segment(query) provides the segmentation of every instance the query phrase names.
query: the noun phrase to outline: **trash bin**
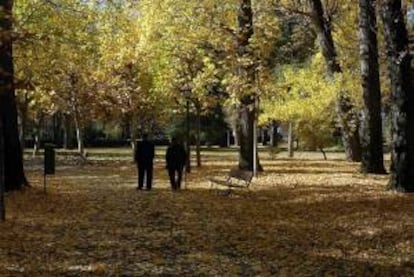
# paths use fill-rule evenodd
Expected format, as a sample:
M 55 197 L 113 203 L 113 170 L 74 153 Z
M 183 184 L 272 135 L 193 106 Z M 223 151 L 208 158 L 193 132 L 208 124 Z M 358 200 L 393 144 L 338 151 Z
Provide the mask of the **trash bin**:
M 44 174 L 47 175 L 53 175 L 55 172 L 55 146 L 52 144 L 45 144 L 44 149 Z

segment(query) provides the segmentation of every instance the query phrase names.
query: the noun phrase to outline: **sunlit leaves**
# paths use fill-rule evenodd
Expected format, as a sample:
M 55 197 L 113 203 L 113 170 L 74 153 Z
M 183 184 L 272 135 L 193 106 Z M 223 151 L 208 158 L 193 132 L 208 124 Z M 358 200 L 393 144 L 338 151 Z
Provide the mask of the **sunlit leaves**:
M 317 55 L 307 67 L 301 68 L 293 66 L 287 66 L 281 70 L 281 75 L 277 82 L 279 89 L 279 93 L 270 95 L 262 101 L 263 113 L 260 119 L 262 123 L 266 123 L 270 120 L 275 119 L 287 122 L 291 121 L 296 123 L 297 132 L 306 146 L 313 148 L 326 146 L 331 140 L 335 125 L 333 124 L 335 111 L 334 109 L 336 85 L 328 81 L 325 77 L 324 64 L 321 55 Z

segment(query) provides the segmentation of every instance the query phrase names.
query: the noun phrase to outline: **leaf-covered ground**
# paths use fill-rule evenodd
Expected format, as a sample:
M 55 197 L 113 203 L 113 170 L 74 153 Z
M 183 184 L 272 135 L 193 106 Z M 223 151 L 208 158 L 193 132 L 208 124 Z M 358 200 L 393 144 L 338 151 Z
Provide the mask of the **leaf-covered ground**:
M 262 162 L 266 171 L 253 181 L 251 193 L 236 192 L 227 197 L 220 191 L 208 190 L 208 176 L 222 176 L 236 161 L 234 153 L 213 151 L 205 154 L 203 169 L 196 169 L 187 177 L 185 190 L 174 194 L 168 188 L 167 177 L 161 155 L 157 158 L 154 190 L 150 192 L 136 191 L 136 175 L 134 165 L 126 157 L 91 156 L 91 162 L 80 165 L 66 158 L 59 159 L 56 175 L 48 178 L 47 195 L 43 191 L 43 180 L 39 160 L 29 161 L 26 169 L 33 188 L 7 195 L 7 221 L 0 224 L 0 276 L 157 276 L 238 276 L 414 276 L 414 197 L 385 191 L 387 176 L 366 176 L 358 173 L 358 165 L 342 161 L 340 156 L 328 156 L 331 160 L 323 161 L 320 154 L 300 154 L 293 160 L 285 159 L 282 152 L 276 160 L 266 159 L 268 155 L 262 154 Z

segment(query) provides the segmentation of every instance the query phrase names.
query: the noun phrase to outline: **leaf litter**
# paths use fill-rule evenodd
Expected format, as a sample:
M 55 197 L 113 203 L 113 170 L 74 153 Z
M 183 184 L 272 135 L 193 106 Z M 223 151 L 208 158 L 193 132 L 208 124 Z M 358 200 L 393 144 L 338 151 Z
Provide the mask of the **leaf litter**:
M 185 189 L 177 193 L 171 193 L 162 161 L 157 161 L 155 167 L 154 189 L 150 192 L 136 191 L 136 173 L 134 165 L 128 161 L 115 161 L 111 159 L 82 165 L 62 163 L 57 169 L 56 175 L 48 177 L 47 195 L 43 191 L 43 177 L 39 168 L 27 165 L 28 175 L 33 187 L 24 191 L 10 193 L 6 196 L 7 220 L 1 224 L 0 241 L 0 276 L 142 276 L 146 275 L 219 276 L 414 276 L 414 209 L 413 196 L 393 193 L 386 190 L 387 176 L 365 175 L 358 173 L 358 165 L 340 160 L 323 161 L 312 158 L 263 160 L 265 171 L 253 180 L 251 192 L 235 191 L 227 196 L 220 191 L 209 189 L 208 177 L 224 175 L 235 163 L 234 157 L 221 156 L 216 159 L 210 156 L 201 169 L 193 167 L 193 172 L 187 176 Z

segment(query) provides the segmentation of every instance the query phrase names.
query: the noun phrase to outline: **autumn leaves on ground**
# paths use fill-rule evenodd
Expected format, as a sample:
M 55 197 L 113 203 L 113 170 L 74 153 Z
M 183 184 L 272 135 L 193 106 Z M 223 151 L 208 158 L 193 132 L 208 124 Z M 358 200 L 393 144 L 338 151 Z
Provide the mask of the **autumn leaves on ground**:
M 69 157 L 58 156 L 56 175 L 48 177 L 47 195 L 43 191 L 43 179 L 40 159 L 27 161 L 27 172 L 33 187 L 23 192 L 7 194 L 7 221 L 1 225 L 0 240 L 0 276 L 83 276 L 87 275 L 126 276 L 154 275 L 207 276 L 406 276 L 414 275 L 414 203 L 411 195 L 401 195 L 386 191 L 387 176 L 366 176 L 358 173 L 357 164 L 347 163 L 335 154 L 328 154 L 329 161 L 323 161 L 318 153 L 299 153 L 295 159 L 287 159 L 282 152 L 274 160 L 262 152 L 262 162 L 266 171 L 253 181 L 251 193 L 236 191 L 228 196 L 221 191 L 209 190 L 208 176 L 221 176 L 237 162 L 234 151 L 205 151 L 202 169 L 193 168 L 193 172 L 187 176 L 185 189 L 177 194 L 169 190 L 161 151 L 157 157 L 154 190 L 150 192 L 136 191 L 136 171 L 128 155 L 97 150 L 90 155 L 90 162 L 81 165 Z

